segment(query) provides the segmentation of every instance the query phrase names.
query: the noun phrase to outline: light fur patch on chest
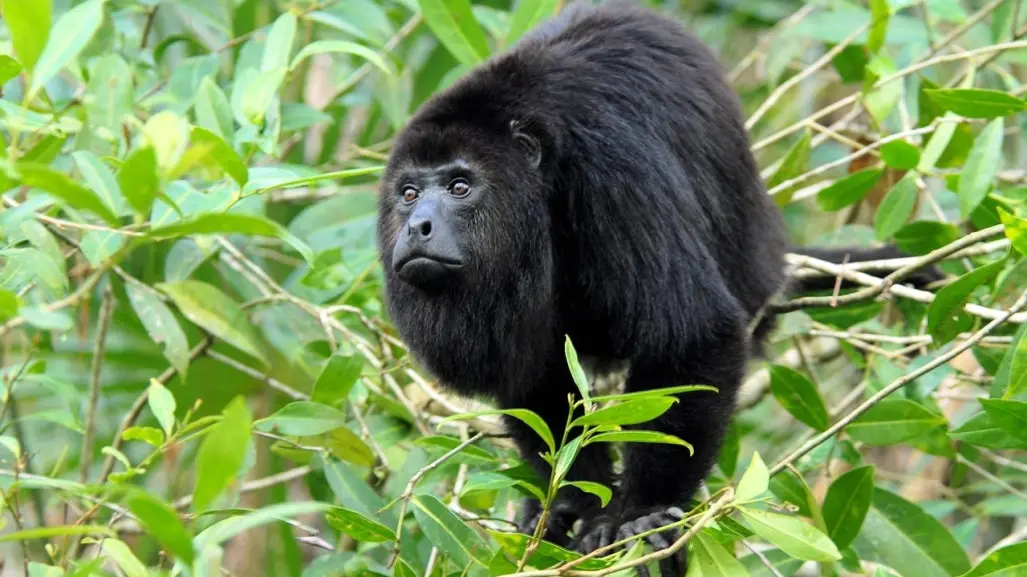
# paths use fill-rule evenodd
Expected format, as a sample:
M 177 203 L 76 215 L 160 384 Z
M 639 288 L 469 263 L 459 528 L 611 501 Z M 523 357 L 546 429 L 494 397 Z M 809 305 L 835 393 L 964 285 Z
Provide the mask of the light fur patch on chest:
M 601 360 L 597 358 L 583 355 L 578 359 L 590 385 L 590 395 L 601 395 L 618 394 L 623 392 L 626 380 L 630 370 L 630 360 Z

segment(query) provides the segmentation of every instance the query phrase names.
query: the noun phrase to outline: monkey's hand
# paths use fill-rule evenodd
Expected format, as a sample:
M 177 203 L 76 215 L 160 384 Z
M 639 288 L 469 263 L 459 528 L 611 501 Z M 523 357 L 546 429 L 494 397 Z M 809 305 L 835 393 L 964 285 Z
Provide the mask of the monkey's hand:
M 641 511 L 629 511 L 617 516 L 600 516 L 582 530 L 581 534 L 570 547 L 583 554 L 586 554 L 614 543 L 656 530 L 684 519 L 685 514 L 679 507 L 660 507 Z M 687 565 L 686 549 L 682 549 L 660 561 L 660 570 L 662 577 L 679 577 L 684 575 Z M 669 548 L 681 535 L 680 527 L 673 527 L 644 536 L 645 541 L 657 551 Z M 636 567 L 639 577 L 649 577 L 648 569 L 642 564 Z
M 542 539 L 565 548 L 571 540 L 568 534 L 571 530 L 575 522 L 580 516 L 579 508 L 569 499 L 558 499 L 551 506 Z M 524 503 L 522 508 L 523 514 L 522 520 L 518 526 L 518 531 L 528 535 L 532 535 L 541 519 L 543 510 L 540 503 L 537 499 L 529 498 Z

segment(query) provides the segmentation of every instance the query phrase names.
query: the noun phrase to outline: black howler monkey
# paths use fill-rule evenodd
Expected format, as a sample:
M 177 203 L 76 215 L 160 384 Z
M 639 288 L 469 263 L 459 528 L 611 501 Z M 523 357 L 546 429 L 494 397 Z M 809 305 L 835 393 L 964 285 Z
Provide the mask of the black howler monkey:
M 564 357 L 564 334 L 599 367 L 628 364 L 628 391 L 697 383 L 716 386 L 720 392 L 689 393 L 660 418 L 642 426 L 681 437 L 695 446 L 693 457 L 681 446 L 638 443 L 625 447 L 624 469 L 610 505 L 601 509 L 598 498 L 571 487 L 560 495 L 544 534 L 547 540 L 584 551 L 672 522 L 712 467 L 754 344 L 771 326 L 766 322 L 751 340 L 746 325 L 786 282 L 786 239 L 782 218 L 762 183 L 737 100 L 713 54 L 678 24 L 632 2 L 614 0 L 598 7 L 576 3 L 424 104 L 396 139 L 381 183 L 378 230 L 389 314 L 416 358 L 445 385 L 464 395 L 490 397 L 506 408 L 528 408 L 540 414 L 554 431 L 564 430 L 568 394 L 577 394 Z M 602 443 L 585 447 L 567 478 L 615 485 L 610 456 Z M 506 422 L 524 457 L 548 477 L 541 439 L 517 420 Z M 533 531 L 539 506 L 528 502 L 523 530 Z M 580 518 L 584 528 L 571 540 L 567 530 Z M 658 547 L 670 542 L 659 534 L 649 540 Z M 681 574 L 683 562 L 666 566 Z M 838 260 L 842 253 L 817 255 Z

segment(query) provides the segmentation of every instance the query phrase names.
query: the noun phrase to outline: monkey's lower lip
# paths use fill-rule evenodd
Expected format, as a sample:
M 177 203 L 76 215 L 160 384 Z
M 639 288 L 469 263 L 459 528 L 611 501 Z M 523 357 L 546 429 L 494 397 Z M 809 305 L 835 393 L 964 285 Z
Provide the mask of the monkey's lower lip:
M 445 278 L 451 273 L 461 268 L 463 264 L 457 261 L 444 260 L 423 256 L 417 256 L 403 261 L 396 267 L 397 275 L 403 280 L 416 286 L 427 286 Z

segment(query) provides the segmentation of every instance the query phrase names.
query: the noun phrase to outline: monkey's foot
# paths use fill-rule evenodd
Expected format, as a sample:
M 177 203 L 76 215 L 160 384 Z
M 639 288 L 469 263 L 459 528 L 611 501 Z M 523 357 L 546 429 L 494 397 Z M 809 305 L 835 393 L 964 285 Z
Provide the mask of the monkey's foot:
M 563 547 L 567 546 L 571 539 L 568 535 L 579 516 L 579 510 L 569 501 L 557 500 L 551 507 L 542 539 Z M 518 526 L 518 532 L 532 535 L 541 519 L 542 509 L 537 500 L 532 499 L 523 506 L 524 517 Z
M 623 540 L 665 527 L 684 518 L 685 514 L 679 507 L 657 508 L 641 515 L 625 515 L 618 518 L 613 518 L 605 516 L 595 519 L 570 546 L 579 552 L 585 554 Z M 660 561 L 660 572 L 663 577 L 682 577 L 687 567 L 686 552 L 683 548 L 674 554 Z M 657 551 L 669 548 L 681 534 L 680 527 L 675 527 L 652 533 L 643 538 Z M 640 577 L 648 577 L 649 573 L 645 566 L 639 564 L 636 568 Z

